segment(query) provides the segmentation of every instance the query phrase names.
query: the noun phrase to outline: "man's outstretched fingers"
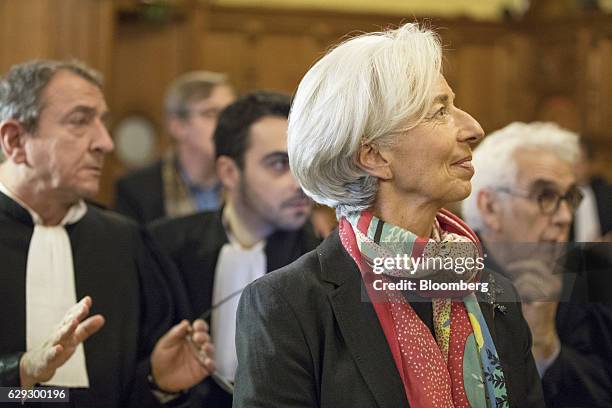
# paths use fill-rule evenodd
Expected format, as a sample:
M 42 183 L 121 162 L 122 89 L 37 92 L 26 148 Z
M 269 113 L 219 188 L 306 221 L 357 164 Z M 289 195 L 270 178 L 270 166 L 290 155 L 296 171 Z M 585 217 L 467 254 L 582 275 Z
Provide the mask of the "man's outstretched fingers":
M 78 321 L 74 318 L 73 320 L 65 322 L 59 329 L 53 339 L 52 344 L 64 343 L 71 340 L 78 325 Z
M 209 330 L 208 324 L 202 319 L 196 319 L 193 323 L 192 325 L 194 329 L 199 331 L 202 330 L 208 332 Z
M 193 331 L 191 337 L 192 341 L 198 346 L 201 346 L 206 343 L 212 341 L 208 332 L 208 326 L 202 319 L 197 319 L 192 323 Z
M 44 358 L 47 363 L 52 362 L 53 360 L 58 358 L 64 350 L 64 348 L 62 344 L 57 344 L 53 346 L 46 349 Z
M 91 297 L 87 296 L 86 296 L 78 302 L 78 305 L 80 305 L 80 307 L 75 309 L 75 319 L 79 321 L 79 322 L 83 320 L 89 313 L 92 305 L 92 301 Z
M 206 354 L 209 358 L 214 359 L 215 351 L 214 345 L 211 343 L 207 343 L 203 348 Z
M 206 343 L 211 341 L 210 335 L 206 332 L 200 331 L 195 331 L 192 335 L 192 341 L 198 345 L 202 345 Z
M 75 319 L 79 321 L 83 319 L 89 312 L 90 307 L 92 302 L 90 297 L 86 296 L 70 308 L 65 314 L 62 320 L 62 324 L 70 321 Z
M 213 373 L 216 369 L 214 358 L 214 347 L 211 343 L 207 343 L 204 347 L 205 355 L 206 353 L 206 358 L 201 362 L 209 373 Z
M 187 334 L 190 332 L 191 328 L 187 320 L 184 320 L 179 323 L 171 328 L 159 341 L 158 343 L 161 347 L 165 348 L 172 347 L 182 342 Z
M 77 344 L 78 344 L 84 341 L 89 337 L 94 334 L 98 331 L 103 327 L 105 323 L 105 318 L 101 315 L 95 315 L 88 318 L 79 324 L 76 328 L 74 334 L 74 338 Z

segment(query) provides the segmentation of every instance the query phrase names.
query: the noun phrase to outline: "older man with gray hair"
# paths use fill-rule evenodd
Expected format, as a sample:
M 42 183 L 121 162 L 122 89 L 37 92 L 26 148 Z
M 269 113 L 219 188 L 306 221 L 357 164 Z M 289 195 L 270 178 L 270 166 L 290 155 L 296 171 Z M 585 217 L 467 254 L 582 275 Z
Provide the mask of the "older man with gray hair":
M 202 321 L 179 323 L 164 334 L 175 320 L 171 288 L 181 289 L 166 279 L 164 258 L 149 245 L 135 222 L 86 202 L 98 192 L 104 157 L 113 150 L 113 142 L 106 128 L 108 111 L 99 74 L 80 63 L 42 60 L 13 66 L 0 82 L 0 144 L 7 159 L 0 165 L 0 256 L 2 260 L 0 330 L 0 386 L 29 388 L 38 384 L 68 387 L 70 407 L 139 407 L 158 406 L 159 402 L 180 403 L 182 392 L 211 373 L 214 367 L 206 324 Z
M 463 213 L 468 224 L 477 230 L 488 251 L 488 267 L 500 273 L 510 275 L 523 301 L 523 312 L 530 327 L 533 338 L 532 349 L 541 378 L 548 406 L 561 407 L 587 406 L 591 407 L 612 405 L 610 372 L 606 368 L 611 335 L 609 310 L 598 304 L 579 304 L 574 301 L 577 297 L 583 277 L 567 272 L 568 264 L 559 251 L 565 249 L 573 214 L 582 199 L 573 170 L 579 152 L 578 135 L 551 123 L 520 123 L 516 122 L 491 134 L 475 149 L 472 160 L 475 172 L 472 182 L 472 193 L 463 203 Z

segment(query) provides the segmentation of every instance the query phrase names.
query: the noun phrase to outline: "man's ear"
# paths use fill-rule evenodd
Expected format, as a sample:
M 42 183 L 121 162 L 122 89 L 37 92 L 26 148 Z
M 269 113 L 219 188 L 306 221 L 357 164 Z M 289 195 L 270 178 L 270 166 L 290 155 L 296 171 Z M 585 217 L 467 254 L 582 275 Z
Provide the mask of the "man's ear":
M 499 199 L 499 195 L 490 190 L 482 189 L 477 194 L 477 205 L 484 223 L 488 229 L 496 232 L 500 232 L 502 226 L 500 221 L 503 215 L 501 202 Z
M 385 154 L 381 151 L 377 145 L 371 144 L 362 144 L 357 154 L 356 161 L 358 166 L 369 174 L 382 180 L 391 180 L 393 175 L 391 170 L 389 161 Z
M 170 137 L 176 142 L 180 142 L 184 139 L 185 129 L 185 122 L 186 121 L 175 115 L 171 116 L 167 119 L 167 126 Z
M 231 158 L 227 156 L 219 156 L 216 160 L 215 164 L 216 168 L 216 173 L 224 188 L 229 192 L 233 191 L 239 186 L 241 175 L 241 171 L 238 166 L 236 162 Z
M 13 119 L 0 122 L 0 142 L 4 155 L 18 165 L 26 162 L 25 139 L 26 132 L 21 123 Z

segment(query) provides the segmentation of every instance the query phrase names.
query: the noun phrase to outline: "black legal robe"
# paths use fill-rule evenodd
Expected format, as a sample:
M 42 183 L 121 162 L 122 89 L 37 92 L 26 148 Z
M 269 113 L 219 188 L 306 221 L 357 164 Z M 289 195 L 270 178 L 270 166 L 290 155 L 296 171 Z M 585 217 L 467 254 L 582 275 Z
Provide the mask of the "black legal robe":
M 228 239 L 222 220 L 222 210 L 217 211 L 203 212 L 178 218 L 159 220 L 150 226 L 151 233 L 164 251 L 174 262 L 180 274 L 180 280 L 185 282 L 192 315 L 188 317 L 192 319 L 204 314 L 209 323 L 216 266 L 220 251 Z M 278 269 L 289 264 L 318 245 L 320 241 L 315 235 L 309 223 L 297 231 L 277 231 L 268 237 L 265 249 L 268 272 Z M 195 389 L 191 407 L 202 407 L 229 408 L 233 405 L 231 396 L 218 386 L 210 377 Z M 221 343 L 214 346 L 221 349 Z
M 115 208 L 118 212 L 134 219 L 140 223 L 147 223 L 165 216 L 166 212 L 164 201 L 164 197 L 162 175 L 162 161 L 160 160 L 148 166 L 128 174 L 117 181 L 115 188 Z
M 547 404 L 552 407 L 612 407 L 612 310 L 609 303 L 612 296 L 609 276 L 612 271 L 612 243 L 576 243 L 568 245 L 567 254 L 562 258 L 563 272 L 562 300 L 559 304 L 555 320 L 561 344 L 561 351 L 558 357 L 545 372 L 542 382 Z M 604 281 L 597 279 L 606 276 Z
M 72 249 L 77 300 L 89 294 L 93 300 L 92 314 L 102 314 L 106 321 L 104 327 L 84 343 L 85 356 L 90 385 L 89 389 L 71 390 L 69 407 L 136 407 L 159 406 L 146 384 L 148 369 L 148 357 L 157 340 L 175 320 L 172 293 L 180 289 L 166 281 L 163 266 L 163 257 L 148 244 L 149 239 L 133 221 L 111 212 L 89 205 L 87 213 L 80 221 L 67 227 Z M 0 256 L 2 260 L 0 274 L 0 297 L 2 304 L 0 315 L 0 363 L 13 361 L 26 349 L 26 262 L 33 226 L 29 213 L 10 198 L 0 193 Z M 19 376 L 13 369 L 0 370 L 0 386 L 18 386 Z M 53 403 L 50 407 L 59 408 L 63 404 Z
M 561 300 L 558 305 L 555 321 L 561 345 L 560 353 L 553 363 L 547 368 L 541 380 L 547 407 L 564 408 L 577 407 L 600 408 L 612 406 L 612 311 L 603 301 L 602 296 L 593 296 L 594 289 L 607 290 L 610 286 L 602 288 L 592 288 L 593 284 L 590 279 L 593 272 L 599 273 L 596 260 L 605 256 L 598 256 L 592 250 L 593 245 L 569 244 L 565 256 L 558 260 L 562 277 L 562 287 Z M 511 277 L 490 255 L 486 260 L 486 266 L 503 276 Z M 594 246 L 608 256 L 611 247 L 607 244 Z M 606 260 L 606 273 L 610 274 L 610 263 Z

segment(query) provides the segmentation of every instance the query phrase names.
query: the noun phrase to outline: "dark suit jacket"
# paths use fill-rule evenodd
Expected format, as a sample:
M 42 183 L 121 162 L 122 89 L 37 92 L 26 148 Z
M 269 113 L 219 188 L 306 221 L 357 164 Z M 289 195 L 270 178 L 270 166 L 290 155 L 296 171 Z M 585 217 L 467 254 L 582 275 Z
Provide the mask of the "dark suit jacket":
M 581 304 L 562 302 L 558 307 L 556 318 L 557 331 L 561 342 L 561 351 L 557 358 L 546 371 L 542 379 L 542 383 L 546 402 L 551 407 L 577 407 L 600 408 L 612 406 L 612 375 L 610 365 L 612 354 L 610 348 L 612 344 L 612 316 L 608 308 L 600 304 L 593 303 Z
M 371 303 L 361 301 L 362 280 L 357 266 L 342 246 L 336 230 L 319 247 L 288 266 L 265 276 L 248 286 L 243 293 L 238 310 L 236 344 L 239 361 L 234 398 L 234 408 L 290 407 L 353 408 L 395 408 L 408 406 L 403 386 L 387 342 Z M 500 357 L 506 380 L 510 407 L 544 407 L 540 383 L 531 352 L 531 336 L 518 302 L 504 303 L 507 308 L 504 314 L 490 304 L 481 302 L 483 314 L 488 323 Z M 497 286 L 516 300 L 515 292 L 510 282 L 500 277 Z
M 115 201 L 115 208 L 118 212 L 123 214 L 136 220 L 140 223 L 146 223 L 162 217 L 166 214 L 164 203 L 162 176 L 162 162 L 158 161 L 151 165 L 124 176 L 116 182 Z
M 610 272 L 612 264 L 610 250 L 612 244 L 604 243 L 576 243 L 568 245 L 566 254 L 557 260 L 562 274 L 562 291 L 555 318 L 557 333 L 561 343 L 560 353 L 545 372 L 542 378 L 542 385 L 547 406 L 558 408 L 573 407 L 595 408 L 612 406 L 612 369 L 610 365 L 612 358 L 612 310 L 600 301 L 610 301 Z M 487 266 L 504 275 L 511 277 L 490 255 L 487 259 Z
M 612 186 L 603 179 L 598 177 L 594 177 L 591 182 L 591 187 L 594 192 L 597 204 L 601 230 L 602 234 L 606 234 L 607 232 L 612 231 Z

